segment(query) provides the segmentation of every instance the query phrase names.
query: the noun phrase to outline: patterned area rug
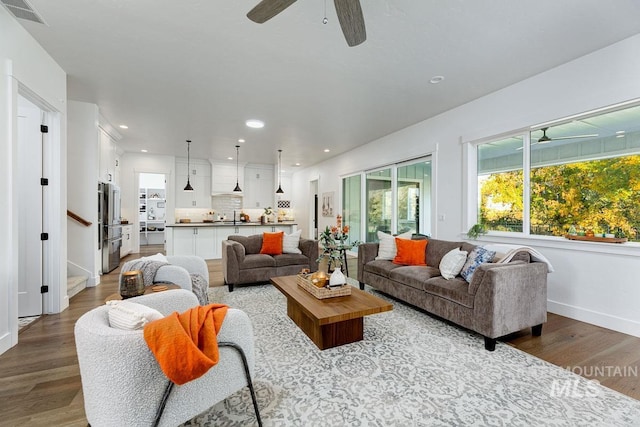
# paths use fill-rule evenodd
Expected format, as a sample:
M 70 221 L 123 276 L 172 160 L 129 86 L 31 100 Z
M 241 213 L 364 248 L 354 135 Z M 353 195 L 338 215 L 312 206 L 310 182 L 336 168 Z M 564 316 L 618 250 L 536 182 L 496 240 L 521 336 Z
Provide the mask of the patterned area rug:
M 225 287 L 210 289 L 210 301 L 224 303 L 247 312 L 253 323 L 256 340 L 256 362 L 255 385 L 264 426 L 454 426 L 469 425 L 524 426 L 547 425 L 554 426 L 637 426 L 640 419 L 640 402 L 499 342 L 494 352 L 484 351 L 484 341 L 480 335 L 450 325 L 394 300 L 393 311 L 365 317 L 363 341 L 331 349 L 320 351 L 286 315 L 286 298 L 272 285 L 238 287 L 230 294 Z M 199 426 L 244 426 L 257 425 L 248 390 L 246 388 L 185 424 Z M 387 299 L 384 295 L 367 288 L 370 292 Z

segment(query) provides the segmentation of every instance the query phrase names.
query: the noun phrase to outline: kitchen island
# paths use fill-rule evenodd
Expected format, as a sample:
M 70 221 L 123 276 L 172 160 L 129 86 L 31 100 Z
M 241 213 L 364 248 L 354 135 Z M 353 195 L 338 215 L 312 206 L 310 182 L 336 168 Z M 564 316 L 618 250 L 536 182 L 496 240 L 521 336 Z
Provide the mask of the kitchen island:
M 230 235 L 240 235 L 247 236 L 267 232 L 283 231 L 288 234 L 297 230 L 297 224 L 291 221 L 262 224 L 258 222 L 247 222 L 220 221 L 216 222 L 198 222 L 170 224 L 166 226 L 166 255 L 196 255 L 206 259 L 220 259 L 222 243 Z

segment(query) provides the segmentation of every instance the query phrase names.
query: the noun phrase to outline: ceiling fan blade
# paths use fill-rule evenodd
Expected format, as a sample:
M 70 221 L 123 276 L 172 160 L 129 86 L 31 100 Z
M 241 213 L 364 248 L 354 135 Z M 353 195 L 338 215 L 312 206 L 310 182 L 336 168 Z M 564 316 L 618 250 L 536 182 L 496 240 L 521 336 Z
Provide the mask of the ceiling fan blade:
M 366 40 L 366 32 L 363 14 L 359 0 L 334 0 L 334 2 L 339 22 L 348 45 L 352 47 L 360 44 Z
M 252 10 L 247 13 L 247 17 L 254 22 L 261 24 L 272 18 L 293 4 L 297 0 L 263 0 L 255 6 Z
M 585 134 L 581 135 L 577 135 L 558 137 L 554 137 L 550 139 L 552 140 L 558 140 L 571 139 L 584 138 L 595 137 L 600 136 L 597 134 Z

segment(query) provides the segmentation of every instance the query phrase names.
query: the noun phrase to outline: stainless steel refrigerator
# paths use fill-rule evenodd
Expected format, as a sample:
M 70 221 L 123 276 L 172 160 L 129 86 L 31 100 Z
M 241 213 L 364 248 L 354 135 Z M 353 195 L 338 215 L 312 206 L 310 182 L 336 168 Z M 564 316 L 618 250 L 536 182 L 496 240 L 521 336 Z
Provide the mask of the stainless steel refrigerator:
M 98 193 L 99 243 L 102 254 L 102 274 L 108 273 L 118 267 L 120 259 L 120 249 L 122 241 L 122 227 L 120 222 L 121 212 L 120 191 L 119 187 L 113 184 L 100 182 L 98 185 Z

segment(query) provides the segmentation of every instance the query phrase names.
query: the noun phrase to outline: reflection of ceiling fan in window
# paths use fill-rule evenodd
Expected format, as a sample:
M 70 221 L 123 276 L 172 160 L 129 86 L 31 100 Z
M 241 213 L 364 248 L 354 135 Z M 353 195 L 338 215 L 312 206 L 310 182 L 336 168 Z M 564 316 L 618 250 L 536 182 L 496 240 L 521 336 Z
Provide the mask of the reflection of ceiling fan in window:
M 542 144 L 550 143 L 550 142 L 558 140 L 571 139 L 583 138 L 596 137 L 599 135 L 597 134 L 590 134 L 576 135 L 556 137 L 549 137 L 546 133 L 549 128 L 547 127 L 541 128 L 543 135 L 537 141 L 537 143 Z
M 366 39 L 366 32 L 363 14 L 359 0 L 334 0 L 335 7 L 339 22 L 346 40 L 349 46 L 355 46 L 363 43 Z M 280 13 L 293 4 L 297 0 L 263 0 L 247 13 L 247 17 L 251 20 L 257 23 L 263 23 Z

